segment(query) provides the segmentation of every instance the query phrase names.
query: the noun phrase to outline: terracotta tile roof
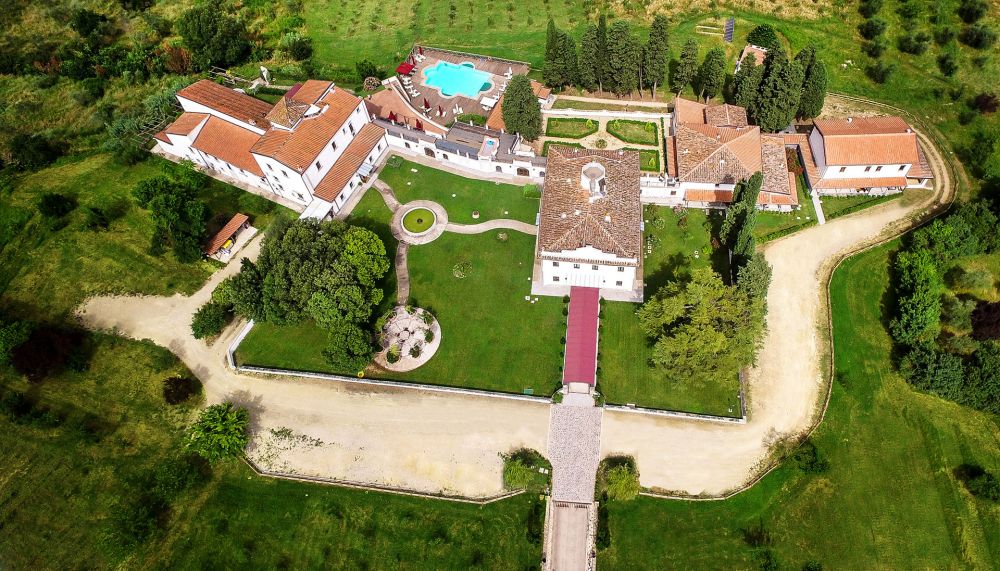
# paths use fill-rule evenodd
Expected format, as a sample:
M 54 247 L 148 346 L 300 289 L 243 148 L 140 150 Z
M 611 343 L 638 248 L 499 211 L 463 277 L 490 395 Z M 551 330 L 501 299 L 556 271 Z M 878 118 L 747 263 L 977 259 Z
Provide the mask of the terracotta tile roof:
M 290 98 L 298 102 L 309 104 L 315 104 L 320 98 L 333 83 L 329 81 L 315 80 L 308 80 L 298 86 L 293 94 L 290 89 Z
M 505 123 L 503 119 L 502 108 L 503 99 L 502 97 L 492 109 L 487 119 L 486 127 L 492 130 L 499 131 L 505 131 Z
M 666 159 L 667 174 L 672 177 L 677 177 L 677 166 L 676 143 L 675 137 L 673 135 L 666 137 L 667 148 Z
M 162 130 L 154 135 L 154 138 L 158 140 L 168 144 L 172 144 L 168 137 L 167 138 L 166 130 Z
M 542 99 L 547 99 L 551 94 L 551 89 L 538 82 L 534 80 L 530 80 L 530 84 L 532 88 L 533 92 L 537 98 Z
M 709 106 L 704 109 L 705 122 L 710 125 L 718 126 L 741 127 L 749 126 L 746 108 L 728 104 L 718 105 Z
M 678 177 L 683 181 L 719 184 L 733 184 L 762 169 L 761 142 L 759 128 L 755 126 L 739 129 L 713 127 L 708 125 L 695 125 L 679 124 L 677 130 L 675 139 Z
M 768 49 L 751 44 L 747 44 L 742 51 L 738 61 L 742 62 L 744 58 L 747 54 L 753 54 L 756 66 L 762 65 L 767 55 L 767 50 Z
M 366 123 L 349 145 L 345 149 L 339 158 L 326 175 L 315 188 L 313 195 L 328 202 L 333 202 L 360 167 L 368 155 L 385 134 L 385 130 L 371 123 Z
M 705 124 L 705 116 L 704 111 L 707 106 L 699 102 L 676 97 L 674 103 L 674 115 L 679 123 L 696 123 Z
M 590 246 L 622 258 L 639 259 L 641 247 L 641 208 L 639 196 L 640 163 L 638 151 L 589 150 L 553 145 L 549 150 L 545 181 L 540 208 L 540 222 L 538 238 L 538 255 L 545 251 L 556 252 Z M 605 170 L 605 196 L 592 200 L 590 191 L 582 186 L 581 179 L 584 167 L 593 162 L 599 163 Z
M 267 119 L 273 124 L 279 125 L 289 129 L 295 126 L 297 122 L 303 118 L 310 107 L 308 103 L 293 100 L 283 96 L 274 106 L 267 115 Z
M 241 226 L 249 221 L 248 215 L 237 213 L 233 217 L 219 232 L 215 234 L 204 249 L 204 253 L 210 256 L 216 253 L 233 235 Z
M 820 189 L 853 189 L 891 187 L 907 187 L 906 177 L 883 177 L 881 178 L 829 178 L 821 179 L 812 187 Z
M 272 128 L 266 132 L 251 151 L 257 154 L 273 158 L 297 172 L 301 173 L 311 166 L 318 155 L 348 119 L 361 102 L 359 98 L 341 88 L 337 88 L 323 97 L 317 104 L 323 111 L 311 116 L 304 117 L 291 132 L 282 129 Z
M 771 135 L 763 135 L 760 137 L 761 143 L 762 166 L 763 180 L 761 189 L 762 193 L 789 194 L 787 158 L 783 139 L 779 136 Z M 796 194 L 793 186 L 792 195 Z
M 934 177 L 933 172 L 922 148 L 918 140 L 918 152 L 919 162 L 914 164 L 907 173 L 907 178 L 933 179 Z
M 790 134 L 786 132 L 781 135 L 786 146 L 794 146 L 798 148 L 803 165 L 807 182 L 812 187 L 820 178 L 819 170 L 811 151 L 807 135 L 798 133 Z
M 899 117 L 885 116 L 841 120 L 819 119 L 815 120 L 815 127 L 822 135 L 826 164 L 831 165 L 911 164 L 919 164 L 919 158 L 916 135 L 906 122 Z
M 727 203 L 732 202 L 733 196 L 733 191 L 729 190 L 687 190 L 685 193 L 685 200 L 693 202 L 718 202 Z
M 259 165 L 250 153 L 251 149 L 260 137 L 257 133 L 214 116 L 210 116 L 192 145 L 196 149 L 258 176 L 264 176 Z
M 400 95 L 395 89 L 389 88 L 378 92 L 365 99 L 366 108 L 371 113 L 388 121 L 390 112 L 395 114 L 398 123 L 403 123 L 414 127 L 419 120 L 425 132 L 442 135 L 446 134 L 446 130 L 439 127 L 415 111 Z
M 209 80 L 201 80 L 178 91 L 177 96 L 190 100 L 246 123 L 265 129 L 269 126 L 266 117 L 272 106 L 266 102 L 222 86 Z
M 162 132 L 168 134 L 187 135 L 205 120 L 209 115 L 205 113 L 184 112 Z

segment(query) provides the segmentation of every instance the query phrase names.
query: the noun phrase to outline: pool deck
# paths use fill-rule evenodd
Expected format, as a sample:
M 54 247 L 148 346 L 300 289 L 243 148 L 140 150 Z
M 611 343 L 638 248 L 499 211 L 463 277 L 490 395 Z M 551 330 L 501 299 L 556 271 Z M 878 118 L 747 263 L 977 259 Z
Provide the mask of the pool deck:
M 413 86 L 419 95 L 408 99 L 417 110 L 422 110 L 425 97 L 432 109 L 429 117 L 442 124 L 455 120 L 453 109 L 457 105 L 466 113 L 478 114 L 486 116 L 490 113 L 484 109 L 479 102 L 483 97 L 501 98 L 500 88 L 509 81 L 504 75 L 510 69 L 514 75 L 527 74 L 531 67 L 526 63 L 423 46 L 423 61 L 417 61 L 415 57 L 416 66 L 411 76 Z M 475 99 L 459 95 L 445 97 L 435 88 L 424 84 L 425 79 L 424 70 L 435 66 L 441 61 L 457 64 L 468 62 L 473 63 L 476 69 L 490 74 L 491 89 L 481 92 Z M 410 54 L 419 54 L 419 46 L 414 46 Z M 440 117 L 437 112 L 439 105 L 444 112 Z

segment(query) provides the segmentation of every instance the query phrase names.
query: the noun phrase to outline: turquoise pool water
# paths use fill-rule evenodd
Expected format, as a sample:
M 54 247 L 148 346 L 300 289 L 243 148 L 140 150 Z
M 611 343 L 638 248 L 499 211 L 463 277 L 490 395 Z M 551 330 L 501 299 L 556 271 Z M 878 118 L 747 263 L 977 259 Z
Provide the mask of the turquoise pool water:
M 473 64 L 467 62 L 460 64 L 453 64 L 448 62 L 440 61 L 435 66 L 424 71 L 427 85 L 437 88 L 445 96 L 460 95 L 471 98 L 477 97 L 480 92 L 490 89 L 490 74 L 476 69 Z

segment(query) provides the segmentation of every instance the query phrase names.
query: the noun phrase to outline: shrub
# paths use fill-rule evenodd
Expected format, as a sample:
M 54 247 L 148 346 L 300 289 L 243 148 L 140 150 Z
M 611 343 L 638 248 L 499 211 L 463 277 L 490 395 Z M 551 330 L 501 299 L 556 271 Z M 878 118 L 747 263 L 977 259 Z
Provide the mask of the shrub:
M 102 79 L 98 78 L 87 78 L 77 83 L 77 88 L 73 93 L 73 97 L 76 102 L 82 106 L 89 106 L 104 96 L 104 84 Z
M 970 271 L 960 270 L 949 275 L 951 279 L 952 286 L 958 288 L 965 290 L 979 290 L 993 287 L 994 283 L 994 277 L 990 271 L 985 270 L 974 270 Z
M 522 193 L 525 198 L 537 199 L 541 199 L 541 190 L 537 184 L 531 183 L 524 185 Z
M 956 34 L 954 28 L 947 26 L 937 28 L 934 32 L 934 41 L 939 45 L 945 45 L 955 38 Z
M 371 362 L 373 353 L 371 334 L 355 324 L 347 321 L 337 321 L 330 324 L 328 343 L 323 353 L 328 363 L 336 370 L 352 372 L 360 372 Z
M 609 522 L 609 514 L 605 503 L 601 502 L 598 508 L 598 516 L 597 527 L 595 533 L 595 547 L 599 550 L 604 550 L 611 546 L 612 540 Z
M 895 65 L 885 63 L 880 60 L 866 67 L 866 73 L 870 79 L 876 83 L 881 84 L 885 83 L 895 71 Z
M 770 49 L 780 46 L 776 30 L 771 26 L 767 24 L 761 24 L 754 28 L 747 36 L 747 42 L 751 44 Z
M 76 206 L 76 200 L 72 197 L 57 193 L 53 193 L 45 192 L 40 198 L 37 206 L 40 213 L 47 218 L 62 218 L 74 210 Z
M 386 355 L 386 359 L 388 363 L 393 364 L 399 361 L 401 354 L 401 350 L 399 346 L 394 344 L 388 350 Z
M 311 39 L 296 32 L 288 32 L 281 38 L 280 45 L 283 50 L 296 60 L 304 60 L 310 58 L 313 52 L 313 48 Z
M 196 339 L 202 339 L 217 336 L 222 330 L 232 316 L 223 305 L 210 301 L 200 307 L 194 315 L 191 324 L 192 333 Z
M 977 22 L 987 13 L 989 6 L 986 0 L 961 0 L 960 4 L 956 12 L 965 23 L 970 24 Z
M 45 166 L 53 162 L 64 154 L 69 146 L 65 142 L 53 139 L 41 134 L 16 134 L 9 140 L 8 151 L 10 155 L 9 163 L 15 168 L 21 170 L 34 170 Z
M 535 471 L 520 458 L 509 457 L 505 459 L 503 474 L 503 478 L 504 486 L 509 489 L 523 489 L 529 487 L 532 483 L 535 477 Z
M 429 328 L 424 331 L 424 339 L 426 343 L 431 343 L 435 339 L 435 335 L 433 330 Z
M 529 510 L 525 524 L 526 534 L 526 539 L 531 543 L 535 545 L 541 545 L 544 535 L 544 523 L 545 507 L 544 502 L 536 499 L 532 501 L 530 510 Z
M 965 482 L 966 487 L 972 495 L 995 502 L 1000 502 L 1000 480 L 991 473 L 984 472 L 969 479 Z
M 166 402 L 171 405 L 177 405 L 188 401 L 194 396 L 202 393 L 202 385 L 200 381 L 195 378 L 188 376 L 175 376 L 164 379 L 163 386 L 163 396 Z
M 468 276 L 471 272 L 473 268 L 471 261 L 466 260 L 458 263 L 453 266 L 453 276 L 459 279 L 463 279 Z
M 471 113 L 463 113 L 458 115 L 455 119 L 459 122 L 470 123 L 480 126 L 485 126 L 487 118 L 481 114 Z
M 863 38 L 870 40 L 882 35 L 888 26 L 885 20 L 878 18 L 869 18 L 858 27 L 859 32 Z
M 242 62 L 251 49 L 247 37 L 247 28 L 243 21 L 230 15 L 224 10 L 219 10 L 217 6 L 206 4 L 196 6 L 184 12 L 176 22 L 176 28 L 187 47 L 191 49 L 194 61 L 199 69 L 206 69 L 213 65 L 226 67 Z
M 977 23 L 964 28 L 958 37 L 961 42 L 973 48 L 982 50 L 989 48 L 995 44 L 997 39 L 997 33 L 988 25 Z
M 952 400 L 960 399 L 966 373 L 962 359 L 955 355 L 939 351 L 930 346 L 920 345 L 908 352 L 903 358 L 900 364 L 900 372 L 909 383 L 919 390 L 925 391 L 940 397 Z
M 966 333 L 972 330 L 971 315 L 977 304 L 974 300 L 963 300 L 953 295 L 944 295 L 942 302 L 942 312 L 941 314 L 942 322 L 953 330 L 960 333 Z
M 798 447 L 791 456 L 792 460 L 800 470 L 808 474 L 817 474 L 826 472 L 829 467 L 829 463 L 820 454 L 816 446 L 809 440 L 805 440 Z
M 418 344 L 414 344 L 411 348 L 409 352 L 410 356 L 414 358 L 419 358 L 422 352 L 422 347 Z
M 871 57 L 878 58 L 885 53 L 889 45 L 888 40 L 880 36 L 871 41 L 863 42 L 862 47 L 862 51 Z
M 938 55 L 936 60 L 939 69 L 944 76 L 949 77 L 953 76 L 958 71 L 958 65 L 953 54 L 946 52 Z
M 883 5 L 883 0 L 861 0 L 859 8 L 859 12 L 865 19 L 870 18 L 877 14 L 881 9 Z
M 926 32 L 918 32 L 914 33 L 909 33 L 902 36 L 898 39 L 897 45 L 900 50 L 906 53 L 917 55 L 923 54 L 928 48 L 931 38 Z
M 134 497 L 124 495 L 112 508 L 110 516 L 111 531 L 116 543 L 129 548 L 141 544 L 151 537 L 162 528 L 169 516 L 169 504 L 162 498 L 147 492 L 143 492 Z
M 210 462 L 236 457 L 242 454 L 249 441 L 248 428 L 250 415 L 246 409 L 237 407 L 229 402 L 210 406 L 202 411 L 197 421 L 188 429 L 188 448 L 192 451 Z
M 369 59 L 364 59 L 356 63 L 355 66 L 359 80 L 362 81 L 368 77 L 375 77 L 381 80 L 385 78 L 384 72 L 378 68 L 378 66 Z
M 640 488 L 638 475 L 632 466 L 623 464 L 609 469 L 605 476 L 608 498 L 612 500 L 619 500 L 626 501 L 634 499 L 638 495 Z
M 967 125 L 976 119 L 978 113 L 974 110 L 967 107 L 962 107 L 959 111 L 957 117 L 958 122 L 962 125 Z
M 982 114 L 988 114 L 996 112 L 1000 106 L 1000 99 L 993 93 L 983 92 L 975 96 L 971 102 L 971 106 Z
M 604 138 L 600 138 L 596 140 L 594 144 L 597 149 L 605 149 L 607 146 L 607 142 Z
M 744 541 L 747 545 L 753 548 L 766 548 L 773 545 L 773 540 L 762 519 L 759 519 L 757 523 L 741 530 Z

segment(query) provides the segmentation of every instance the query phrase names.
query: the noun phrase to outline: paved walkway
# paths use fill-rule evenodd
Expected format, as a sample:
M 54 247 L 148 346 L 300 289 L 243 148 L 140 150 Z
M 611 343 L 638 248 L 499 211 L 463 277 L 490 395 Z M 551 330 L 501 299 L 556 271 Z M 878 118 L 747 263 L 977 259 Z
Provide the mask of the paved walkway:
M 507 229 L 516 231 L 531 235 L 537 235 L 538 227 L 533 224 L 511 219 L 495 219 L 476 224 L 468 224 L 448 223 L 445 229 L 447 231 L 459 234 L 478 234 L 499 229 Z
M 815 192 L 810 192 L 812 201 L 817 218 L 818 225 L 824 225 L 826 221 L 821 202 L 819 195 Z
M 591 396 L 582 394 L 585 399 L 567 401 L 551 406 L 547 455 L 552 464 L 552 500 L 559 501 L 591 504 L 594 500 L 594 492 L 596 473 L 600 458 L 600 443 L 603 408 L 594 406 L 594 401 Z
M 409 246 L 406 242 L 400 241 L 397 245 L 397 249 L 394 261 L 397 284 L 397 304 L 404 305 L 408 303 L 410 287 L 410 280 L 408 272 L 408 259 L 407 255 Z

